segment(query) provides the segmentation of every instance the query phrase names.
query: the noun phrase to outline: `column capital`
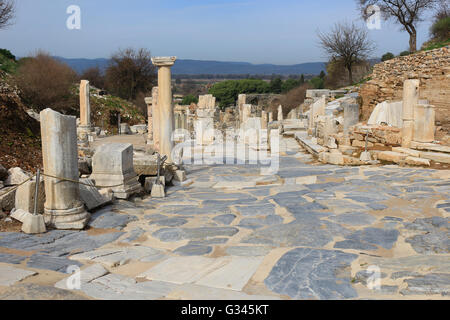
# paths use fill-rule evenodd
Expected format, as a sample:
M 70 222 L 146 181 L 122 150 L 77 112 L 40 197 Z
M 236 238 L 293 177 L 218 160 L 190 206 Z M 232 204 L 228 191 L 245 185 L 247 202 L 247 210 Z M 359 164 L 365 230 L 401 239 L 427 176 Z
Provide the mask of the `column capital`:
M 151 59 L 153 64 L 158 67 L 160 67 L 169 66 L 167 67 L 173 66 L 177 58 L 178 57 L 154 57 Z

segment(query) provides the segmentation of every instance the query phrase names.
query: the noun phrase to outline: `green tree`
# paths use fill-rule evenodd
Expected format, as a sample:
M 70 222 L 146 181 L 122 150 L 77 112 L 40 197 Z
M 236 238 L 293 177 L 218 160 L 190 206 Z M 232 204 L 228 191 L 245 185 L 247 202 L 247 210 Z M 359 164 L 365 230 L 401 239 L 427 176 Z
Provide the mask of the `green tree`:
M 304 84 L 305 82 L 305 78 L 303 74 L 301 74 L 300 80 L 300 84 Z
M 283 82 L 282 87 L 282 93 L 284 93 L 288 92 L 293 89 L 301 85 L 301 84 L 300 80 L 294 79 L 290 78 L 292 79 L 287 79 L 287 80 Z
M 270 92 L 270 87 L 268 83 L 262 80 L 252 79 L 245 79 L 243 80 L 230 80 L 219 82 L 215 84 L 209 89 L 209 93 L 216 97 L 219 103 L 219 106 L 223 109 L 230 106 L 235 105 L 237 99 L 239 94 L 244 93 L 250 94 L 253 93 L 266 93 Z
M 315 77 L 310 80 L 310 82 L 311 86 L 315 89 L 324 89 L 324 79 L 323 79 L 319 77 Z
M 322 70 L 320 73 L 319 77 L 322 79 L 324 79 L 326 75 L 324 71 Z
M 275 77 L 277 78 L 272 79 L 270 83 L 270 90 L 273 94 L 274 93 L 278 94 L 282 92 L 282 85 L 283 83 L 280 77 Z

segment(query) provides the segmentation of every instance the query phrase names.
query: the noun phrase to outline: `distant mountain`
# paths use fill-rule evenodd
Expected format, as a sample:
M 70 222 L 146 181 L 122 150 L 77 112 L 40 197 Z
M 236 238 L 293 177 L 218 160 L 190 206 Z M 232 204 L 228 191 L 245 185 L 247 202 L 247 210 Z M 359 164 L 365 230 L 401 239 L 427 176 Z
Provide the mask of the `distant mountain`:
M 256 64 L 241 62 L 231 62 L 209 61 L 196 60 L 178 59 L 172 69 L 173 74 L 184 74 L 188 75 L 205 74 L 240 74 L 263 75 L 269 75 L 273 74 L 284 75 L 319 74 L 322 70 L 325 71 L 325 63 L 320 62 L 291 65 Z M 97 59 L 70 59 L 59 57 L 54 57 L 67 64 L 79 73 L 83 73 L 86 69 L 97 66 L 102 70 L 106 69 L 110 59 L 101 58 Z

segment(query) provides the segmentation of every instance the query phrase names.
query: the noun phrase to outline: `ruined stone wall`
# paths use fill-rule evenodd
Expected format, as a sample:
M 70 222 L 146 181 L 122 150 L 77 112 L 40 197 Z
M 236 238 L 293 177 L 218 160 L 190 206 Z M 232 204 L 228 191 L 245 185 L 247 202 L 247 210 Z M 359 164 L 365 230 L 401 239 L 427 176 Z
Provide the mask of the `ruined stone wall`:
M 361 87 L 360 94 L 363 102 L 362 113 L 363 120 L 367 120 L 376 105 L 381 102 L 388 100 L 402 100 L 403 88 L 403 84 L 404 80 L 413 78 L 420 79 L 420 99 L 427 99 L 430 103 L 436 107 L 436 120 L 443 125 L 450 125 L 450 46 L 442 48 L 433 50 L 420 52 L 409 56 L 400 57 L 375 65 L 371 79 Z

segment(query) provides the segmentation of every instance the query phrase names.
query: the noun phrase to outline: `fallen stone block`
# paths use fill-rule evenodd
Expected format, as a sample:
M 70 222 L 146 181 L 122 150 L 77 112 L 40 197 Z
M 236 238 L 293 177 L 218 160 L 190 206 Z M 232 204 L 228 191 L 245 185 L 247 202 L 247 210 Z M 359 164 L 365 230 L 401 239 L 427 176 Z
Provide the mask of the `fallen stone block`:
M 107 196 L 105 196 L 101 193 L 99 191 L 95 186 L 91 179 L 80 179 L 81 184 L 79 184 L 80 194 L 81 199 L 85 204 L 87 209 L 90 210 L 96 209 L 109 203 L 112 201 L 112 192 L 107 192 L 111 190 L 106 188 L 103 192 L 107 194 Z M 88 184 L 89 186 L 85 185 Z
M 407 148 L 399 147 L 392 147 L 392 151 L 394 152 L 403 153 L 413 157 L 419 158 L 420 157 L 420 153 L 419 151 Z
M 437 162 L 441 163 L 445 163 L 450 164 L 450 154 L 434 152 L 420 152 L 420 157 L 423 158 L 431 160 Z
M 18 185 L 26 180 L 31 177 L 31 175 L 20 168 L 19 167 L 15 167 L 8 170 L 8 177 L 5 182 L 5 185 L 9 186 L 14 185 Z
M 398 163 L 406 159 L 408 156 L 407 154 L 397 152 L 389 151 L 383 151 L 378 153 L 378 160 L 380 160 Z
M 144 157 L 136 157 L 136 155 L 133 159 L 133 164 L 135 172 L 139 175 L 144 175 L 153 176 L 157 175 L 157 157 L 158 156 L 154 155 L 148 156 L 148 155 Z
M 13 209 L 11 212 L 10 217 L 18 221 L 23 223 L 24 222 L 26 217 L 30 215 L 31 215 L 31 213 L 25 210 L 19 209 Z
M 16 190 L 15 199 L 15 210 L 23 210 L 34 214 L 34 205 L 36 189 L 36 178 L 33 179 L 29 181 L 22 185 Z M 37 211 L 36 213 L 40 214 L 44 214 L 45 192 L 44 179 L 40 179 L 39 187 L 39 191 L 37 205 Z
M 17 190 L 14 190 L 15 187 L 11 186 L 12 187 L 6 187 L 1 189 L 0 192 L 0 210 L 9 211 L 10 211 L 14 208 L 15 204 L 15 195 Z
M 340 153 L 329 153 L 328 160 L 327 162 L 331 164 L 338 165 L 343 165 L 344 163 L 344 158 L 342 154 Z
M 44 218 L 42 214 L 34 215 L 30 214 L 25 216 L 22 227 L 22 231 L 27 234 L 38 234 L 47 232 L 46 228 Z
M 366 142 L 364 141 L 357 140 L 353 140 L 352 145 L 354 147 L 365 148 L 366 144 Z M 373 147 L 374 145 L 373 143 L 368 141 L 367 143 L 367 147 Z
M 416 166 L 430 166 L 430 160 L 421 158 L 413 157 L 410 156 L 406 158 L 405 163 L 409 165 Z

